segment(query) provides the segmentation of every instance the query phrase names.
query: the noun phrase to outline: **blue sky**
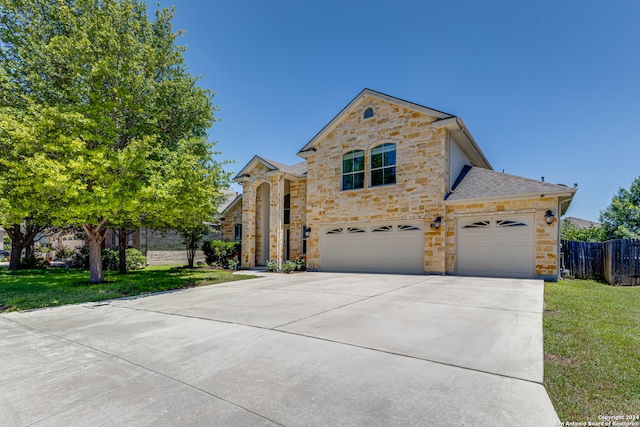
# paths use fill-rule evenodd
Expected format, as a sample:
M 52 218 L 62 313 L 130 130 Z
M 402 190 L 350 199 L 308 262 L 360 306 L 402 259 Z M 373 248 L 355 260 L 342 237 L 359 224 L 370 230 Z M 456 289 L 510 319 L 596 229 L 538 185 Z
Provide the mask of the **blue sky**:
M 495 170 L 571 186 L 576 182 L 580 188 L 567 214 L 595 221 L 619 187 L 628 187 L 640 172 L 638 139 L 640 84 L 640 2 L 634 1 L 397 1 L 325 0 L 321 1 L 161 0 L 161 6 L 176 5 L 175 28 L 186 32 L 178 42 L 187 46 L 186 60 L 191 73 L 203 76 L 200 85 L 216 91 L 214 101 L 220 108 L 209 138 L 218 142 L 219 160 L 234 160 L 226 169 L 237 172 L 256 154 L 290 165 L 301 161 L 295 154 L 365 87 L 462 117 Z

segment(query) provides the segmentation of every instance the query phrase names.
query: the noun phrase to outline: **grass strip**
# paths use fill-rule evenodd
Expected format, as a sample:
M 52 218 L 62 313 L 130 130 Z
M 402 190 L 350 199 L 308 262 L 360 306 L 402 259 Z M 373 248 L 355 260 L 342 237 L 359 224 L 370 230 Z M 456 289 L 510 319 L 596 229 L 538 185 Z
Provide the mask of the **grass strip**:
M 545 360 L 544 384 L 562 422 L 599 422 L 602 416 L 616 415 L 631 416 L 640 415 L 640 287 L 615 287 L 593 281 L 579 280 L 567 280 L 545 284 L 544 342 Z
M 76 269 L 58 269 L 10 271 L 6 268 L 0 268 L 0 312 L 5 312 L 111 299 L 191 287 L 216 284 L 252 278 L 257 276 L 233 274 L 229 271 L 200 269 L 191 269 L 167 266 L 154 266 L 121 275 L 115 272 L 104 272 L 105 283 L 90 284 L 88 271 Z

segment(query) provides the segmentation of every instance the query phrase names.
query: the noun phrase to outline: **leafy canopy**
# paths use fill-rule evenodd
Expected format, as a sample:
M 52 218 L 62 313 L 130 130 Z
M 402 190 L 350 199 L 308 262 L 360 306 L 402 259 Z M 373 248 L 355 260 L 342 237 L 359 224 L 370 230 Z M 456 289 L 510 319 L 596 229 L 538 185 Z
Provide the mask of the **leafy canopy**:
M 212 144 L 207 141 L 207 131 L 214 121 L 213 93 L 196 85 L 198 80 L 187 71 L 183 56 L 184 48 L 175 44 L 178 35 L 172 28 L 173 9 L 158 9 L 153 20 L 148 19 L 145 1 L 138 0 L 0 0 L 0 149 L 5 154 L 0 160 L 0 224 L 20 223 L 27 218 L 56 225 L 79 225 L 100 241 L 106 227 L 134 227 L 145 225 L 155 228 L 169 228 L 201 222 L 211 218 L 221 197 L 220 188 L 227 185 L 229 177 L 213 157 Z
M 637 177 L 632 183 L 629 189 L 620 188 L 618 192 L 612 199 L 611 203 L 600 215 L 600 222 L 602 223 L 607 235 L 611 239 L 636 239 L 640 238 L 640 177 Z

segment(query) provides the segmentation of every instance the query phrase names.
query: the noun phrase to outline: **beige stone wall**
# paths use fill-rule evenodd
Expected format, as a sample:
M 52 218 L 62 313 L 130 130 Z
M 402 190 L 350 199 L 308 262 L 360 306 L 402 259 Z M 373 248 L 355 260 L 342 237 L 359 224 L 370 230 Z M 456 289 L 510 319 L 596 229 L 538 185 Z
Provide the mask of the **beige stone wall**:
M 296 180 L 290 181 L 290 243 L 290 258 L 292 259 L 298 256 L 302 255 L 302 228 L 306 223 L 306 206 L 307 202 L 306 183 L 307 183 L 306 179 Z
M 558 207 L 558 199 L 550 197 L 542 198 L 520 199 L 508 201 L 472 202 L 464 204 L 447 205 L 447 213 L 441 228 L 445 230 L 446 236 L 446 272 L 453 274 L 455 270 L 455 218 L 486 215 L 509 214 L 534 214 L 535 228 L 535 246 L 536 256 L 534 272 L 536 276 L 550 279 L 558 275 L 558 222 L 556 218 L 551 225 L 546 224 L 544 216 L 547 210 L 551 210 L 557 213 Z
M 319 268 L 319 238 L 322 225 L 345 222 L 369 222 L 385 220 L 418 219 L 424 221 L 427 227 L 433 218 L 444 213 L 443 199 L 446 191 L 448 163 L 446 130 L 433 128 L 432 124 L 435 118 L 379 99 L 370 98 L 364 100 L 359 109 L 350 113 L 316 145 L 316 152 L 308 157 L 307 200 L 307 223 L 312 229 L 308 242 L 307 264 L 311 268 Z M 370 150 L 381 143 L 396 143 L 396 184 L 370 188 Z M 365 189 L 341 191 L 342 155 L 354 149 L 365 150 Z M 444 235 L 425 227 L 425 272 L 444 273 L 444 250 L 432 247 L 444 244 Z M 374 107 L 374 118 L 362 119 L 363 111 L 369 107 Z
M 149 251 L 147 254 L 147 264 L 151 266 L 164 265 L 187 265 L 188 262 L 186 248 L 181 250 L 171 251 Z M 197 250 L 194 259 L 194 263 L 205 262 L 205 258 L 204 254 L 201 250 Z
M 241 200 L 236 203 L 234 207 L 226 212 L 224 217 L 224 221 L 221 222 L 221 239 L 227 241 L 233 241 L 234 237 L 234 228 L 236 224 L 242 224 L 242 212 L 243 200 Z

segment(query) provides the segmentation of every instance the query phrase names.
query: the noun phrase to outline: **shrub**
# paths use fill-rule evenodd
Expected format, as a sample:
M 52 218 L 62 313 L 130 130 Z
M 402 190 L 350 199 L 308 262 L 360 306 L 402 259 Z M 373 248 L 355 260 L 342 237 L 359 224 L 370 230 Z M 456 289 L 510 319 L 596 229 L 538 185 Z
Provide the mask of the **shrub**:
M 119 268 L 119 255 L 118 251 L 111 249 L 102 249 L 101 254 L 102 263 L 102 267 L 104 271 L 117 271 Z
M 75 250 L 69 261 L 67 261 L 67 266 L 72 268 L 76 268 L 89 269 L 89 250 L 88 246 L 81 246 Z
M 228 260 L 228 265 L 229 269 L 234 270 L 238 270 L 240 263 L 237 256 Z
M 276 261 L 271 260 L 267 260 L 266 263 L 267 271 L 270 272 L 274 272 L 278 271 L 278 265 Z
M 146 264 L 146 258 L 138 249 L 132 248 L 128 248 L 130 249 L 126 249 L 126 266 L 127 270 L 136 270 L 145 268 Z
M 58 260 L 63 261 L 66 263 L 73 257 L 74 251 L 70 248 L 67 246 L 62 245 L 55 252 L 55 258 Z
M 298 271 L 302 271 L 306 269 L 306 258 L 303 256 L 297 256 L 293 261 L 295 264 L 295 270 Z
M 21 268 L 28 269 L 42 269 L 50 267 L 50 263 L 42 258 L 36 258 L 33 254 L 32 256 L 21 259 Z
M 134 248 L 130 248 L 125 250 L 125 261 L 127 270 L 134 270 L 143 269 L 146 265 L 146 257 L 138 250 Z M 119 271 L 119 251 L 111 249 L 103 249 L 101 253 L 102 257 L 102 265 L 104 271 Z
M 287 261 L 283 263 L 281 270 L 284 273 L 290 273 L 290 272 L 295 270 L 296 268 L 296 263 L 290 260 L 287 260 Z
M 203 242 L 202 249 L 205 255 L 206 263 L 213 266 L 214 265 L 221 266 L 225 268 L 230 268 L 229 261 L 233 259 L 239 259 L 241 247 L 241 242 L 228 242 L 220 240 L 214 240 L 212 241 L 207 241 Z

